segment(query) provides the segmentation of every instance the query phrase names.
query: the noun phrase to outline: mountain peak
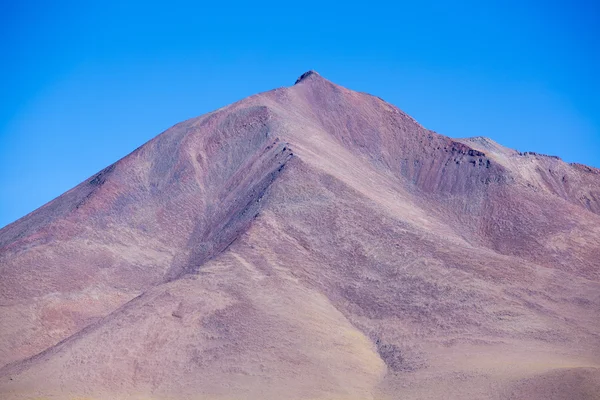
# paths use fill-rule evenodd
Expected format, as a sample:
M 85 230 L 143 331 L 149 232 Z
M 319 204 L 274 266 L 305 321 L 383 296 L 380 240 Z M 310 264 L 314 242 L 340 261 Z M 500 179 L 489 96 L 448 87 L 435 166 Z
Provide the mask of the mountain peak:
M 595 398 L 600 391 L 600 266 L 600 175 L 590 168 L 534 156 L 520 156 L 487 138 L 451 139 L 424 128 L 411 117 L 374 96 L 345 89 L 311 70 L 301 75 L 295 85 L 255 95 L 205 115 L 179 123 L 54 200 L 0 231 L 0 399 L 25 400 L 42 393 L 49 398 L 190 398 L 269 400 L 363 398 L 477 398 L 485 400 Z
M 309 70 L 301 75 L 296 81 L 295 84 L 301 83 L 302 82 L 311 76 L 320 77 L 320 76 L 317 72 L 313 70 Z

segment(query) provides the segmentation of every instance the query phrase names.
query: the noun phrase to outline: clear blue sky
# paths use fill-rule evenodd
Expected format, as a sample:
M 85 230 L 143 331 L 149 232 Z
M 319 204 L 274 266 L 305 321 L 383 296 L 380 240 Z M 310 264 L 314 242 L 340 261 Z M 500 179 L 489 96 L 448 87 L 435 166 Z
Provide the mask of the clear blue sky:
M 400 107 L 427 127 L 452 137 L 487 136 L 509 147 L 557 155 L 570 162 L 579 162 L 600 167 L 600 8 L 597 1 L 563 1 L 381 2 L 299 1 L 286 4 L 280 1 L 226 2 L 132 2 L 107 0 L 99 1 L 1 1 L 0 20 L 0 227 L 49 201 L 179 121 L 202 114 L 252 94 L 293 83 L 305 70 L 314 69 L 330 80 L 350 88 L 375 94 Z

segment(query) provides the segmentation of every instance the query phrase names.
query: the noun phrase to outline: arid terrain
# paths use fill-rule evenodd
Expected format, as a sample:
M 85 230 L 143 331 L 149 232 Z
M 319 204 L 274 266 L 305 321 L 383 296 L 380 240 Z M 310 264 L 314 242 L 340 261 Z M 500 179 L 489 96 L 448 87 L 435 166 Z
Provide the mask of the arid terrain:
M 375 96 L 342 88 L 309 70 L 294 85 L 255 95 L 213 112 L 176 125 L 66 193 L 0 231 L 0 399 L 26 399 L 355 400 L 429 399 L 554 400 L 600 399 L 600 170 L 549 156 L 514 151 L 484 137 L 452 139 L 422 127 L 413 118 Z

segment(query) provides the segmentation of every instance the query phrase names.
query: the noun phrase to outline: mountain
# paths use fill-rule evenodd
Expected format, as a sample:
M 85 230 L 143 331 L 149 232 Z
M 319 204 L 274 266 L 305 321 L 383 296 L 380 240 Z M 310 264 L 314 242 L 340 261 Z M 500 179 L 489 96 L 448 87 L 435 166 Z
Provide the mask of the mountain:
M 553 157 L 510 150 L 484 137 L 454 140 L 422 127 L 413 118 L 377 97 L 345 89 L 309 70 L 294 85 L 255 95 L 206 115 L 179 123 L 66 193 L 0 231 L 0 396 L 4 399 L 374 399 L 600 399 L 600 170 Z

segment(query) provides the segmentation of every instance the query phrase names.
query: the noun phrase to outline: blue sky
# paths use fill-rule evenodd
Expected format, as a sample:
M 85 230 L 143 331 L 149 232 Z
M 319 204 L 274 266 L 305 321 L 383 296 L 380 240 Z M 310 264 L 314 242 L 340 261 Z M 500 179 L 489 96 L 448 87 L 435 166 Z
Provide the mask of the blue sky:
M 567 161 L 600 166 L 600 7 L 592 1 L 574 1 L 366 2 L 228 2 L 223 6 L 201 2 L 139 2 L 23 1 L 0 4 L 0 208 L 0 227 L 11 222 L 51 200 L 177 122 L 212 110 L 254 93 L 292 84 L 301 73 L 313 68 L 326 78 L 349 88 L 372 93 L 400 107 L 430 129 L 452 137 L 487 136 L 512 148 L 558 155 Z

